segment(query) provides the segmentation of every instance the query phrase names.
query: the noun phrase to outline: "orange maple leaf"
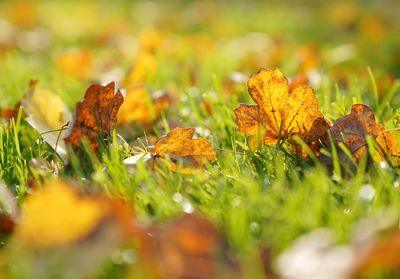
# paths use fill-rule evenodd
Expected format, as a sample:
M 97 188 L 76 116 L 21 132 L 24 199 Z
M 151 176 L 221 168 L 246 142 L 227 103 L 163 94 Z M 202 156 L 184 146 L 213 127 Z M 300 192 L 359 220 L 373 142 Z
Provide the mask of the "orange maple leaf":
M 115 86 L 114 81 L 105 86 L 97 85 L 91 85 L 86 92 L 83 100 L 77 103 L 76 108 L 75 118 L 72 124 L 70 124 L 70 130 L 64 139 L 66 143 L 72 146 L 79 146 L 84 138 L 87 138 L 93 150 L 97 152 L 99 147 L 98 140 L 107 138 L 116 124 L 118 111 L 124 100 L 123 96 L 119 90 L 115 93 Z
M 383 153 L 387 160 L 391 161 L 395 166 L 400 166 L 400 146 L 393 132 L 385 130 L 383 126 L 379 124 L 378 125 L 378 129 L 379 133 L 377 137 L 376 136 L 376 141 L 379 147 L 379 148 Z
M 215 156 L 215 152 L 208 140 L 204 139 L 193 139 L 195 128 L 175 128 L 166 135 L 160 138 L 155 142 L 154 147 L 153 156 L 158 157 L 162 156 L 163 157 L 167 156 L 171 158 L 182 157 L 186 157 L 193 160 L 194 163 L 198 166 L 203 165 L 205 161 L 214 161 L 216 157 Z
M 293 136 L 297 136 L 306 141 L 315 141 L 319 137 L 312 134 L 316 132 L 321 133 L 321 128 L 325 131 L 329 127 L 329 123 L 319 110 L 317 99 L 311 87 L 299 86 L 291 89 L 287 79 L 278 69 L 272 70 L 261 69 L 255 74 L 251 76 L 247 83 L 250 96 L 255 101 L 257 105 L 252 105 L 242 104 L 234 110 L 239 132 L 243 133 L 250 136 L 250 146 L 255 149 L 261 145 L 273 145 L 277 144 L 279 139 L 287 139 L 292 140 Z
M 158 138 L 154 145 L 148 148 L 149 152 L 143 152 L 125 159 L 124 163 L 128 165 L 135 165 L 139 160 L 146 161 L 153 159 L 152 163 L 157 159 L 167 164 L 170 169 L 182 173 L 192 173 L 196 171 L 207 162 L 213 162 L 216 158 L 215 151 L 208 140 L 203 138 L 197 139 L 193 139 L 195 128 L 175 128 L 166 135 Z M 177 164 L 178 161 L 186 164 Z

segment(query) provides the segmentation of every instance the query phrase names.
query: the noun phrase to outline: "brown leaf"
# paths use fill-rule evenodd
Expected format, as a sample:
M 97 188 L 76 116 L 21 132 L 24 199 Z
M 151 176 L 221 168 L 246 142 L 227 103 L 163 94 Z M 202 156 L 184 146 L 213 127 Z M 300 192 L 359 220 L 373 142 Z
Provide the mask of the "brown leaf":
M 182 157 L 186 157 L 193 160 L 195 165 L 199 166 L 203 165 L 206 160 L 210 162 L 215 160 L 215 152 L 208 140 L 204 139 L 193 139 L 195 128 L 175 128 L 166 135 L 158 139 L 154 145 L 154 150 L 153 155 L 157 157 L 158 156 L 164 157 L 167 156 L 171 158 Z
M 333 125 L 330 129 L 334 143 L 337 144 L 343 142 L 353 155 L 359 148 L 360 148 L 366 145 L 365 136 L 370 135 L 376 138 L 378 134 L 377 125 L 373 111 L 367 106 L 362 104 L 356 104 L 352 106 L 351 113 L 340 118 L 335 121 Z
M 15 220 L 9 215 L 4 213 L 0 213 L 0 236 L 4 235 L 8 236 L 9 235 L 14 231 L 15 227 Z
M 21 101 L 17 102 L 13 108 L 3 108 L 0 112 L 0 118 L 6 119 L 7 120 L 11 120 L 11 118 L 17 119 L 19 109 L 21 105 Z
M 353 278 L 368 278 L 367 276 L 370 274 L 377 274 L 377 272 L 385 272 L 385 274 L 392 274 L 392 276 L 396 274 L 396 279 L 400 274 L 400 260 L 399 256 L 400 250 L 400 234 L 397 230 L 396 232 L 392 233 L 384 239 L 382 239 L 375 244 L 361 257 L 357 263 L 353 268 Z M 395 278 L 394 276 L 389 278 Z
M 140 255 L 143 262 L 139 268 L 146 268 L 145 272 L 154 275 L 150 278 L 202 279 L 209 278 L 220 278 L 229 274 L 228 278 L 237 278 L 241 275 L 238 265 L 233 260 L 229 258 L 224 240 L 222 235 L 213 224 L 203 217 L 197 214 L 185 214 L 185 215 L 164 225 L 151 228 L 148 233 L 144 235 L 140 244 Z
M 367 150 L 367 145 L 366 136 L 370 136 L 375 139 L 380 150 L 383 154 L 385 158 L 383 158 L 378 154 L 382 161 L 389 158 L 393 159 L 394 163 L 399 163 L 399 148 L 393 133 L 386 131 L 385 133 L 383 126 L 377 123 L 373 112 L 367 105 L 361 104 L 353 104 L 350 115 L 346 115 L 336 120 L 330 130 L 334 144 L 339 146 L 339 143 L 343 143 L 349 150 L 357 161 Z M 325 143 L 329 146 L 327 138 Z
M 118 111 L 124 100 L 123 96 L 119 90 L 115 93 L 115 83 L 112 82 L 105 86 L 97 85 L 91 85 L 86 92 L 83 100 L 77 103 L 76 108 L 75 118 L 72 124 L 70 124 L 70 130 L 68 134 L 65 138 L 65 142 L 74 147 L 79 146 L 84 138 L 87 138 L 93 150 L 97 152 L 99 147 L 98 143 L 98 139 L 105 139 L 110 136 L 111 131 L 116 124 Z
M 312 88 L 308 87 L 300 86 L 290 89 L 287 79 L 284 76 L 278 69 L 272 70 L 262 69 L 248 79 L 248 87 L 251 98 L 255 101 L 257 105 L 246 105 L 242 104 L 235 109 L 236 121 L 239 132 L 243 133 L 250 136 L 250 144 L 253 149 L 261 145 L 273 145 L 278 143 L 278 139 L 282 139 L 287 137 L 291 141 L 293 136 L 298 136 L 303 139 L 317 137 L 310 134 L 315 120 L 324 118 L 318 107 L 318 103 Z M 325 125 L 317 125 L 320 127 L 326 129 L 317 133 L 322 133 L 326 130 L 328 122 L 324 119 Z

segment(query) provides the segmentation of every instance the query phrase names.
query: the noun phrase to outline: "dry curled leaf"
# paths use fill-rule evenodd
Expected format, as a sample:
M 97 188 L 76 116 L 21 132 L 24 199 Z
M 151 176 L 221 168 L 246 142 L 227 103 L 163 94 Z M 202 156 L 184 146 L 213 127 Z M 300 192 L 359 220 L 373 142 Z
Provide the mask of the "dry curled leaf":
M 142 125 L 150 125 L 154 120 L 159 118 L 162 112 L 167 108 L 171 101 L 170 97 L 166 92 L 161 92 L 158 94 L 148 95 L 144 86 L 136 86 L 128 89 L 126 93 L 124 102 L 121 107 L 118 113 L 118 124 L 121 124 L 133 122 Z
M 79 146 L 85 137 L 88 140 L 92 149 L 97 153 L 99 146 L 98 142 L 107 138 L 108 138 L 113 128 L 116 124 L 118 111 L 124 100 L 122 93 L 118 90 L 115 94 L 115 83 L 112 82 L 105 86 L 97 85 L 91 85 L 86 92 L 83 100 L 77 103 L 75 117 L 73 122 L 70 126 L 64 141 L 74 147 Z
M 359 160 L 362 155 L 367 151 L 367 142 L 366 137 L 369 136 L 375 139 L 379 148 L 378 148 L 383 154 L 383 158 L 378 153 L 377 155 L 382 161 L 391 158 L 395 164 L 399 162 L 399 147 L 393 134 L 389 131 L 385 131 L 383 127 L 377 123 L 373 112 L 367 105 L 361 104 L 354 104 L 351 109 L 351 113 L 342 117 L 338 118 L 330 129 L 332 140 L 335 145 L 342 143 L 346 146 L 356 160 Z M 325 140 L 328 147 L 329 145 L 328 139 Z M 346 156 L 344 154 L 338 153 L 344 157 Z
M 291 140 L 293 136 L 297 136 L 304 140 L 309 139 L 309 140 L 319 138 L 310 133 L 317 131 L 313 127 L 317 126 L 326 130 L 329 124 L 320 111 L 319 111 L 317 99 L 312 88 L 301 86 L 290 89 L 288 81 L 285 77 L 278 69 L 272 70 L 261 69 L 255 74 L 251 76 L 247 83 L 250 96 L 255 101 L 257 105 L 252 105 L 242 104 L 235 109 L 236 121 L 239 132 L 243 133 L 250 136 L 250 147 L 255 148 L 265 144 L 270 145 L 277 144 L 279 139 L 283 139 L 287 138 Z M 319 133 L 325 132 L 318 130 Z
M 153 146 L 148 148 L 149 152 L 145 152 L 137 154 L 124 160 L 124 163 L 128 165 L 135 165 L 139 160 L 146 161 L 151 159 L 155 160 L 157 159 L 166 163 L 171 170 L 183 173 L 192 173 L 196 171 L 207 162 L 213 162 L 216 158 L 215 151 L 208 140 L 203 138 L 193 139 L 195 128 L 175 128 L 166 135 L 159 138 L 157 140 Z
M 213 148 L 208 140 L 202 138 L 198 139 L 193 139 L 195 128 L 175 128 L 166 135 L 160 138 L 155 142 L 154 147 L 153 156 L 158 157 L 168 157 L 172 159 L 181 158 L 185 158 L 193 162 L 195 166 L 202 166 L 206 161 L 210 162 L 216 159 L 215 152 Z
M 240 278 L 240 271 L 238 266 L 228 255 L 229 253 L 222 235 L 213 224 L 203 217 L 197 214 L 186 214 L 182 217 L 160 226 L 155 226 L 149 229 L 149 233 L 143 235 L 139 245 L 139 250 L 141 262 L 139 267 L 152 278 L 175 278 L 183 279 L 194 278 L 198 279 L 213 278 Z

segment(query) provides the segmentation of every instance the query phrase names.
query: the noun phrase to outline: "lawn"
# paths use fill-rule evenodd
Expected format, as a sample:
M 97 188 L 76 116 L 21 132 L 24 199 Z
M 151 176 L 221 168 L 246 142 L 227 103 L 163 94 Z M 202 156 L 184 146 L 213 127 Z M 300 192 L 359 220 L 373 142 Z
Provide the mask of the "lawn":
M 17 1 L 0 1 L 0 278 L 275 278 L 290 279 L 313 278 L 400 278 L 400 230 L 400 22 L 398 1 L 63 1 Z

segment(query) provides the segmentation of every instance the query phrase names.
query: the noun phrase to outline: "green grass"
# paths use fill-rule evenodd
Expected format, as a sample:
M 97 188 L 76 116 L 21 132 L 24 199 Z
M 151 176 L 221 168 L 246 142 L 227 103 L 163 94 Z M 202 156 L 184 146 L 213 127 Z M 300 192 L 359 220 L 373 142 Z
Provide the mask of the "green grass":
M 172 172 L 166 167 L 154 170 L 141 161 L 132 169 L 122 163 L 134 146 L 142 146 L 146 139 L 146 134 L 126 135 L 133 139 L 128 146 L 120 141 L 115 134 L 113 143 L 100 160 L 91 157 L 83 167 L 82 160 L 70 153 L 71 167 L 60 170 L 60 177 L 76 181 L 83 187 L 121 197 L 133 205 L 139 219 L 147 223 L 156 223 L 171 219 L 185 211 L 189 203 L 195 210 L 204 214 L 222 230 L 237 254 L 247 278 L 261 277 L 255 268 L 259 246 L 270 246 L 275 257 L 289 247 L 297 237 L 314 229 L 324 227 L 333 229 L 340 243 L 348 243 L 351 239 L 354 225 L 364 218 L 384 212 L 399 219 L 400 197 L 400 169 L 377 164 L 361 163 L 351 168 L 342 165 L 338 159 L 334 160 L 334 172 L 330 171 L 316 159 L 305 159 L 289 154 L 281 147 L 266 147 L 256 152 L 250 151 L 246 137 L 237 131 L 233 110 L 241 103 L 252 103 L 245 84 L 237 84 L 229 92 L 222 86 L 233 71 L 240 71 L 248 75 L 259 70 L 250 64 L 245 65 L 225 47 L 233 38 L 241 38 L 251 31 L 263 32 L 282 39 L 291 51 L 304 44 L 314 44 L 322 52 L 350 42 L 357 46 L 358 56 L 343 63 L 331 65 L 322 59 L 320 68 L 324 79 L 315 89 L 321 110 L 330 121 L 350 112 L 352 103 L 364 103 L 373 108 L 378 121 L 388 128 L 397 128 L 400 115 L 400 93 L 399 66 L 388 58 L 393 56 L 400 42 L 393 35 L 398 28 L 388 26 L 386 39 L 375 45 L 352 29 L 343 30 L 320 15 L 319 9 L 304 5 L 305 12 L 301 13 L 289 4 L 276 6 L 276 10 L 269 10 L 267 5 L 255 4 L 249 5 L 239 2 L 230 8 L 228 3 L 218 4 L 219 17 L 175 30 L 161 30 L 167 34 L 175 32 L 183 38 L 190 35 L 212 33 L 211 40 L 221 42 L 201 56 L 188 50 L 177 58 L 160 53 L 157 73 L 149 79 L 147 86 L 153 89 L 176 88 L 179 98 L 155 125 L 153 130 L 157 136 L 165 134 L 174 121 L 181 127 L 197 127 L 209 131 L 208 138 L 216 150 L 217 160 L 199 173 L 188 175 Z M 39 87 L 49 89 L 60 95 L 72 110 L 91 81 L 76 79 L 57 70 L 51 59 L 59 50 L 71 46 L 82 45 L 90 47 L 98 61 L 111 60 L 116 51 L 110 49 L 98 50 L 90 38 L 77 39 L 63 38 L 55 40 L 53 47 L 44 53 L 27 53 L 17 50 L 10 50 L 0 56 L 0 62 L 5 66 L 0 68 L 0 107 L 11 107 L 21 98 L 31 78 L 39 78 Z M 50 147 L 42 141 L 39 134 L 20 116 L 11 122 L 1 121 L 0 126 L 0 177 L 16 195 L 20 204 L 31 190 L 27 184 L 27 178 L 38 171 L 28 165 L 32 158 L 53 159 L 53 153 Z M 300 73 L 288 50 L 285 58 L 274 64 L 267 61 L 258 63 L 265 67 L 278 67 L 289 77 Z M 110 258 L 94 278 L 122 278 L 126 266 L 114 263 Z M 396 77 L 384 91 L 378 91 L 376 80 L 388 74 L 392 74 Z M 363 198 L 359 190 L 370 184 L 376 192 L 371 200 Z M 133 61 L 112 61 L 115 66 L 122 67 L 125 74 Z M 220 24 L 231 28 L 220 36 L 215 28 Z M 359 10 L 367 14 L 375 9 L 376 2 Z M 197 84 L 190 84 L 190 69 L 195 69 Z M 212 114 L 206 111 L 200 102 L 206 99 L 212 108 Z M 122 12 L 128 4 L 124 3 L 118 10 L 127 21 L 128 16 Z M 173 200 L 177 192 L 183 197 L 179 202 Z M 179 3 L 177 9 L 184 9 L 189 4 Z M 29 278 L 21 272 L 15 278 Z M 133 34 L 141 31 L 132 26 Z

